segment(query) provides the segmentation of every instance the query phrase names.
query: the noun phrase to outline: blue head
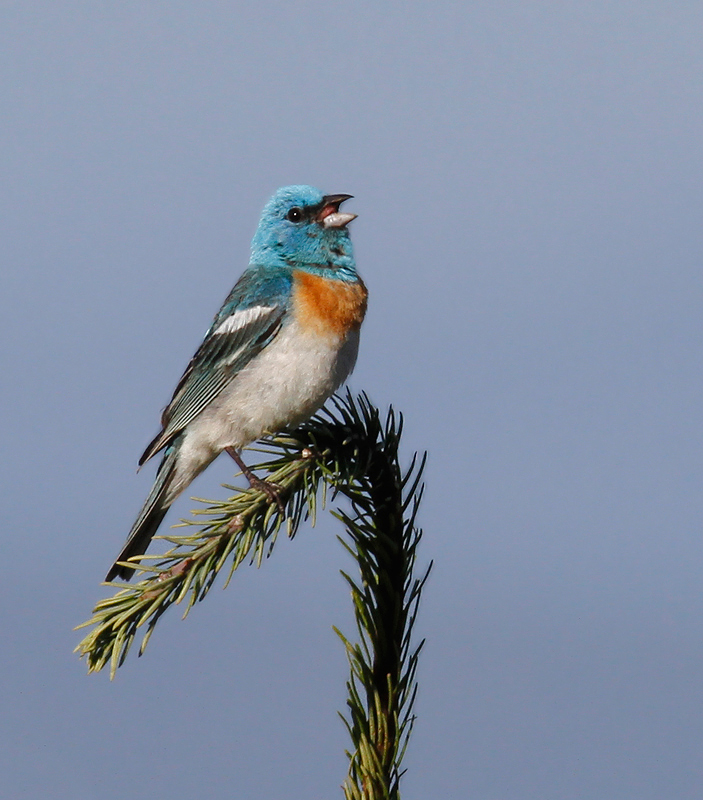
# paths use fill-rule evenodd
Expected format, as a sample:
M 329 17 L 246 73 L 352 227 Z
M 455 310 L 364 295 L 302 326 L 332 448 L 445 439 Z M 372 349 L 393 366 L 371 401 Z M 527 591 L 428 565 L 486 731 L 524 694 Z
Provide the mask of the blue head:
M 341 278 L 356 276 L 351 242 L 346 226 L 357 215 L 340 212 L 338 206 L 351 195 L 324 195 L 318 190 L 309 186 L 300 185 L 280 188 L 264 207 L 258 227 L 252 242 L 251 264 L 278 266 L 307 269 L 317 272 L 336 271 Z

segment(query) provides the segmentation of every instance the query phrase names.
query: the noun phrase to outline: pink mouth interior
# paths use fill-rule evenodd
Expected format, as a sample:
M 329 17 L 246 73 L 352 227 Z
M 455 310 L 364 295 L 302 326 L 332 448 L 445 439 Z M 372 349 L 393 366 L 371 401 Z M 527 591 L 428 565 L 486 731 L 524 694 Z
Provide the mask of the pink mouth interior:
M 337 213 L 339 209 L 339 204 L 329 204 L 324 206 L 319 213 L 318 218 L 321 221 L 325 219 L 328 216 L 334 213 Z

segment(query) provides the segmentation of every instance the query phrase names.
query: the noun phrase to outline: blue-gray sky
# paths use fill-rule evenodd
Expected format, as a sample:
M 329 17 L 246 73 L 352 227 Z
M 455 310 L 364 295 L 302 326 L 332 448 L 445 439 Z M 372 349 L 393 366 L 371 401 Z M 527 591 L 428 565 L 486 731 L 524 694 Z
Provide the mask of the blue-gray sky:
M 151 474 L 135 475 L 136 459 L 157 428 L 159 412 L 224 296 L 247 263 L 250 239 L 263 203 L 279 185 L 301 182 L 355 195 L 353 236 L 371 300 L 353 387 L 406 412 L 406 449 L 430 450 L 421 561 L 436 560 L 417 628 L 428 639 L 419 674 L 421 685 L 403 797 L 482 800 L 685 800 L 703 796 L 703 702 L 702 276 L 703 7 L 692 2 L 274 2 L 5 2 L 0 3 L 0 322 L 3 346 L 2 482 L 4 489 L 0 767 L 4 793 L 13 798 L 324 798 L 341 796 L 346 734 L 334 711 L 343 706 L 346 663 L 332 624 L 351 632 L 349 596 L 337 570 L 349 566 L 331 521 L 282 544 L 261 570 L 243 570 L 226 592 L 215 591 L 183 624 L 175 613 L 161 622 L 144 659 L 131 659 L 111 684 L 106 675 L 88 676 L 71 651 L 110 566 L 149 487 Z M 222 498 L 233 467 L 221 459 L 193 485 L 192 495 Z M 174 510 L 174 521 L 195 506 L 186 497 Z

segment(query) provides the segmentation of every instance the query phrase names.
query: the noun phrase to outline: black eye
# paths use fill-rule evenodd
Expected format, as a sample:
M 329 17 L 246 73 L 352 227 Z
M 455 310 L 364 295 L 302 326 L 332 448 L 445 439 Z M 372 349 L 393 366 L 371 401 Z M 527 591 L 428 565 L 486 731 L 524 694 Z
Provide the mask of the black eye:
M 292 207 L 289 211 L 287 215 L 287 219 L 295 223 L 300 222 L 303 218 L 303 212 L 301 208 L 297 207 Z

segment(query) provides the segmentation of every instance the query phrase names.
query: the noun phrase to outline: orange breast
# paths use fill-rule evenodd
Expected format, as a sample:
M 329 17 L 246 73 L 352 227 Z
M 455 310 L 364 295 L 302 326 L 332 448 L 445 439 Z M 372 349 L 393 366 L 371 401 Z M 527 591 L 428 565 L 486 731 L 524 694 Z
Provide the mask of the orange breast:
M 351 283 L 345 281 L 324 278 L 301 271 L 295 271 L 293 275 L 294 279 L 293 297 L 295 316 L 301 326 L 320 335 L 329 335 L 341 338 L 351 331 L 359 328 L 363 320 L 366 310 L 368 292 L 363 282 Z

